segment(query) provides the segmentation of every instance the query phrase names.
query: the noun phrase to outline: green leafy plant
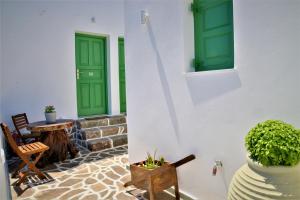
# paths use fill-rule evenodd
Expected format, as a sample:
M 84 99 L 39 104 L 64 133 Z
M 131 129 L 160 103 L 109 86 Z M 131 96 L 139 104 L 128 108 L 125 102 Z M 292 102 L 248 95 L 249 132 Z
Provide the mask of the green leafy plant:
M 51 113 L 55 112 L 55 107 L 52 105 L 47 105 L 49 106 L 45 106 L 45 113 Z
M 250 130 L 245 139 L 246 144 L 246 148 L 250 155 L 249 155 L 251 159 L 260 163 L 265 166 L 293 166 L 297 164 L 300 160 L 300 131 L 296 129 L 291 125 L 281 121 L 277 120 L 268 120 L 258 124 Z
M 145 161 L 142 166 L 147 169 L 154 169 L 158 167 L 163 165 L 165 162 L 165 161 L 164 157 L 160 157 L 159 160 L 157 160 L 155 159 L 156 155 L 156 151 L 155 151 L 153 156 L 151 156 L 151 154 L 147 152 L 147 156 Z

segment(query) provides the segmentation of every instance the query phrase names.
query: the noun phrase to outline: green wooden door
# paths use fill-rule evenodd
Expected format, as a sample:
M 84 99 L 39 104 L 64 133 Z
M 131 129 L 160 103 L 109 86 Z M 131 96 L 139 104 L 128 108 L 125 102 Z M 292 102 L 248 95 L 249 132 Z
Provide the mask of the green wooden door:
M 79 116 L 87 116 L 94 115 L 107 114 L 107 93 L 106 70 L 106 40 L 104 37 L 92 36 L 80 34 L 76 34 L 75 37 L 76 59 L 77 98 L 77 107 Z
M 126 89 L 125 72 L 125 57 L 124 44 L 124 40 L 123 38 L 119 38 L 118 42 L 119 52 L 119 84 L 120 102 L 120 112 L 124 113 L 125 111 L 126 113 Z
M 232 0 L 194 0 L 193 8 L 194 12 L 195 28 L 195 54 L 196 70 L 199 71 L 212 70 L 233 68 L 234 61 L 233 40 L 233 7 Z

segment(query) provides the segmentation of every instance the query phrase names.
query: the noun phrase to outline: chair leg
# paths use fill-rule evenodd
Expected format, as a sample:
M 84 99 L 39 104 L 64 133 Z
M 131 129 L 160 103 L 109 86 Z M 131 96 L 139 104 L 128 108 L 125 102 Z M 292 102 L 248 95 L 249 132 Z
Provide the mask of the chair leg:
M 46 178 L 44 174 L 35 166 L 36 164 L 42 156 L 44 152 L 43 152 L 39 153 L 39 154 L 32 163 L 29 164 L 29 166 L 30 170 L 34 171 L 38 176 L 39 178 L 44 179 Z
M 42 156 L 44 152 L 40 152 L 39 154 L 38 152 L 38 155 L 33 162 L 34 165 L 36 165 L 36 164 L 40 159 Z
M 20 179 L 17 181 L 16 186 L 20 186 L 22 182 L 23 183 L 24 182 L 26 177 L 27 177 L 28 173 L 28 170 L 27 172 L 21 173 L 20 172 L 21 176 Z
M 42 153 L 37 153 L 39 154 L 35 159 L 34 161 L 30 162 L 29 159 L 25 158 L 23 158 L 24 163 L 27 164 L 27 165 L 29 169 L 28 171 L 23 174 L 25 174 L 25 177 L 23 175 L 22 177 L 21 177 L 19 182 L 22 183 L 24 180 L 21 179 L 25 179 L 25 178 L 26 177 L 29 170 L 30 170 L 36 173 L 40 179 L 44 179 L 46 178 L 44 174 L 41 173 L 39 169 L 35 166 L 36 164 L 39 160 L 43 154 L 45 152 L 40 152 Z
M 21 162 L 15 171 L 12 175 L 12 178 L 15 178 L 18 174 L 19 172 L 26 164 L 23 160 L 22 163 Z

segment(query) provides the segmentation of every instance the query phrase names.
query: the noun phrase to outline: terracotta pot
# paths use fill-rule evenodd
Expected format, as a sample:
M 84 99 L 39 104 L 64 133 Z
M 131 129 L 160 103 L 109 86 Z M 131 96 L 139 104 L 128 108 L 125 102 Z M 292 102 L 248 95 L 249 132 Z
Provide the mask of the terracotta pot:
M 45 113 L 46 122 L 49 123 L 55 123 L 56 121 L 56 112 L 51 112 L 53 113 Z
M 300 164 L 292 167 L 284 166 L 265 167 L 258 163 L 253 161 L 249 158 L 246 159 L 248 163 L 242 166 L 235 174 L 231 182 L 229 189 L 228 196 L 228 200 L 265 200 L 300 200 Z

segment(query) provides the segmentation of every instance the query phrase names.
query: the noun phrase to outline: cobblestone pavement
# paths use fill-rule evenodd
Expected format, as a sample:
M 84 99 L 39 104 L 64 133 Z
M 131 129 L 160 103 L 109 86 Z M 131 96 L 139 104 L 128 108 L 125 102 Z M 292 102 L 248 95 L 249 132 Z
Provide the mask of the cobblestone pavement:
M 12 199 L 40 200 L 63 199 L 74 200 L 78 199 L 91 200 L 142 200 L 147 199 L 147 194 L 143 191 L 136 189 L 132 187 L 124 188 L 123 184 L 130 180 L 130 174 L 127 166 L 129 165 L 128 161 L 127 146 L 96 152 L 91 152 L 83 148 L 79 147 L 80 151 L 77 157 L 73 159 L 67 159 L 66 161 L 53 164 L 48 166 L 42 170 L 48 178 L 48 180 L 43 182 L 35 176 L 30 176 L 24 184 L 19 187 L 15 186 L 16 179 L 10 179 Z M 10 173 L 15 167 L 20 162 L 18 158 L 14 158 L 8 161 Z M 161 193 L 157 198 L 165 200 L 174 199 L 172 196 L 166 193 Z

